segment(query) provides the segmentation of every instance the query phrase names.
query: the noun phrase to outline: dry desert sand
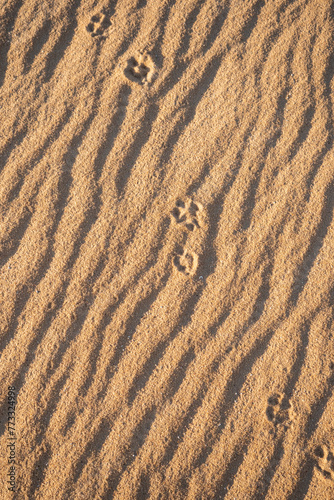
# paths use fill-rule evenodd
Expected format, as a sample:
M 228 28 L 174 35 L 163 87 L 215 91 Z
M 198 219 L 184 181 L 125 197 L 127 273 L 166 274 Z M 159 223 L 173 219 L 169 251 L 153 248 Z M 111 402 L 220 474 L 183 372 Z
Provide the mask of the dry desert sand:
M 0 8 L 0 136 L 1 364 L 0 498 L 6 499 L 229 500 L 334 500 L 334 274 L 333 261 L 334 239 L 334 11 L 331 0 L 2 0 Z M 10 434 L 9 405 L 15 402 L 14 434 Z M 15 492 L 11 491 L 8 476 L 15 470 Z M 15 464 L 11 473 L 9 463 L 12 447 Z

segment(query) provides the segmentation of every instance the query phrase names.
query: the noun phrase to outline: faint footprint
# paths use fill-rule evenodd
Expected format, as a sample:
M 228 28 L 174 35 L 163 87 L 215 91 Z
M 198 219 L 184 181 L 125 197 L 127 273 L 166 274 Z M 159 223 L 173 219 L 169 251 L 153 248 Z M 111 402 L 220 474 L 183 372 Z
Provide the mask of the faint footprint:
M 186 275 L 193 275 L 196 271 L 198 263 L 198 256 L 194 253 L 184 249 L 183 253 L 178 253 L 174 258 L 174 264 L 177 269 L 181 272 Z
M 324 478 L 334 480 L 334 457 L 332 452 L 325 446 L 320 446 L 316 448 L 314 453 L 316 458 L 316 468 L 320 471 Z
M 103 35 L 104 34 L 106 30 L 111 24 L 109 17 L 102 11 L 103 12 L 93 15 L 89 23 L 86 28 L 89 33 L 90 33 L 92 37 L 95 37 L 104 38 Z
M 268 404 L 267 408 L 266 413 L 268 420 L 276 426 L 283 425 L 286 430 L 291 423 L 292 417 L 292 412 L 290 404 L 285 400 L 283 394 L 275 394 L 268 398 Z
M 132 81 L 141 84 L 146 84 L 152 82 L 155 75 L 155 67 L 152 58 L 147 54 L 140 53 L 135 57 L 131 57 L 127 62 L 127 66 L 124 71 L 125 76 Z
M 175 219 L 177 223 L 183 223 L 188 230 L 193 231 L 195 227 L 199 228 L 200 227 L 202 207 L 199 203 L 195 203 L 190 199 L 186 199 L 186 201 L 178 200 L 176 203 L 176 205 L 172 211 L 172 214 Z

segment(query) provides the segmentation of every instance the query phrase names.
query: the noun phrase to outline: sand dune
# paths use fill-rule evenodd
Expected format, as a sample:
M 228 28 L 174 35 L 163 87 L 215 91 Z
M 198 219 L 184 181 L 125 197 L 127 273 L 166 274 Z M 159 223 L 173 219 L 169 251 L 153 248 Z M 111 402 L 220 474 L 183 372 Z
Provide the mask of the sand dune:
M 228 499 L 334 499 L 334 310 L 334 132 L 333 127 L 334 17 L 330 0 L 61 0 L 46 2 L 35 0 L 8 0 L 0 5 L 0 164 L 1 428 L 1 498 L 34 499 Z M 9 490 L 10 444 L 15 438 L 15 493 Z M 8 421 L 8 405 L 16 399 L 15 422 Z

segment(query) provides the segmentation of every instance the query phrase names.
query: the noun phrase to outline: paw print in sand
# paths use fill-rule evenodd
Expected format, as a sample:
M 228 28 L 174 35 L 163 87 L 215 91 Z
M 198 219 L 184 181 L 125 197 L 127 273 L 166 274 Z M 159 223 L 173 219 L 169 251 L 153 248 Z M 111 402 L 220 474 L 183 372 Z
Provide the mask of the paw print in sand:
M 325 446 L 319 446 L 314 453 L 316 460 L 316 467 L 320 472 L 325 479 L 329 479 L 333 481 L 334 479 L 334 457 L 332 452 Z
M 125 76 L 132 81 L 143 85 L 152 82 L 155 75 L 155 69 L 153 61 L 151 57 L 147 54 L 139 53 L 136 57 L 132 57 L 128 60 L 127 65 L 124 71 Z
M 106 30 L 111 24 L 109 17 L 103 12 L 93 15 L 86 29 L 90 33 L 92 37 L 96 37 L 103 38 L 103 36 Z
M 190 199 L 186 199 L 185 201 L 179 200 L 176 203 L 176 205 L 172 211 L 172 214 L 177 223 L 183 223 L 188 230 L 193 231 L 195 227 L 199 228 L 201 220 L 201 213 L 203 209 L 199 203 L 195 203 Z
M 198 263 L 198 256 L 194 253 L 185 249 L 184 248 L 183 252 L 179 252 L 174 258 L 174 265 L 176 269 L 186 275 L 193 275 L 196 271 Z
M 276 426 L 283 425 L 286 430 L 291 423 L 292 412 L 290 405 L 284 398 L 283 394 L 274 394 L 273 396 L 269 397 L 268 402 L 266 413 L 268 420 Z

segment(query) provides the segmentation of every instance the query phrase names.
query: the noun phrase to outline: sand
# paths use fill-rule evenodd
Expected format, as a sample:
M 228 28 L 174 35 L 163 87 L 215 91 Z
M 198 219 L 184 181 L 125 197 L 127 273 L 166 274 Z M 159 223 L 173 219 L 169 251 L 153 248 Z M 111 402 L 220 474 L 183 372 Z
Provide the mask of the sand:
M 0 484 L 2 499 L 88 499 L 315 500 L 334 499 L 334 266 L 334 130 L 333 126 L 334 14 L 330 0 L 7 0 L 0 5 L 0 264 L 1 401 Z

